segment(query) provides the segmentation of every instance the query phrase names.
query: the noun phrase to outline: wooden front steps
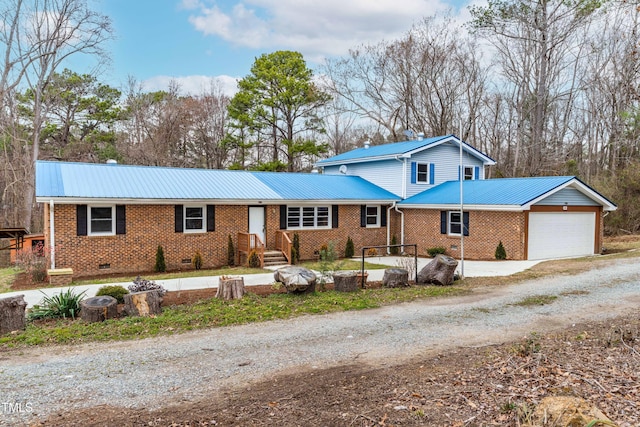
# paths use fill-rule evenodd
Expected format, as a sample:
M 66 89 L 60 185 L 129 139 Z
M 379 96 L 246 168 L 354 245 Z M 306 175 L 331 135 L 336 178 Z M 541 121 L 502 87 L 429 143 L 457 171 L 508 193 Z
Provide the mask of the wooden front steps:
M 281 251 L 275 250 L 265 250 L 264 255 L 264 266 L 289 265 L 285 257 Z

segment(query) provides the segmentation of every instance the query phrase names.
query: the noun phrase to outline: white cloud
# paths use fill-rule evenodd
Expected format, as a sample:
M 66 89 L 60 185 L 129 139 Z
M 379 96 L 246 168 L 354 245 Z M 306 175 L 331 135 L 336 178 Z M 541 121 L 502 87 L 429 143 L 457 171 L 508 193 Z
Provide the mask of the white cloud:
M 208 91 L 212 82 L 218 84 L 223 93 L 231 97 L 237 92 L 237 84 L 238 78 L 224 75 L 216 76 L 193 75 L 191 76 L 172 77 L 170 76 L 155 76 L 142 82 L 145 91 L 154 91 L 167 90 L 171 82 L 176 82 L 179 86 L 181 94 L 186 95 L 195 95 L 202 94 Z
M 310 59 L 345 54 L 348 50 L 364 43 L 373 43 L 396 38 L 410 29 L 412 25 L 423 18 L 447 11 L 451 5 L 445 0 L 335 0 L 311 1 L 289 0 L 248 0 L 236 1 L 232 7 L 222 8 L 222 2 L 183 0 L 193 12 L 189 19 L 194 28 L 206 35 L 216 36 L 235 45 L 254 48 L 283 48 L 300 51 Z

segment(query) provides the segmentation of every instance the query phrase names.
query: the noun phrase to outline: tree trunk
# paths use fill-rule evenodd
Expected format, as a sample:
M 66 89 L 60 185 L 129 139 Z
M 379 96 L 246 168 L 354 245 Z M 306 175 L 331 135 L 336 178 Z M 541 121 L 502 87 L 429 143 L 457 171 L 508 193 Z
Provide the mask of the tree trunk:
M 91 323 L 98 322 L 117 317 L 117 300 L 111 296 L 98 296 L 86 299 L 81 302 L 81 307 L 80 316 L 82 320 Z
M 237 299 L 241 299 L 245 293 L 244 279 L 241 277 L 230 277 L 228 278 L 220 278 L 218 287 L 216 295 L 216 298 L 227 300 Z
M 26 326 L 26 322 L 25 311 L 27 304 L 24 299 L 24 295 L 19 295 L 17 296 L 0 299 L 0 335 L 2 335 L 13 331 L 24 330 Z
M 443 254 L 439 254 L 417 274 L 418 283 L 430 283 L 442 286 L 447 285 L 451 285 L 453 282 L 454 275 L 458 262 L 453 258 Z
M 353 272 L 347 272 L 343 271 L 333 273 L 334 290 L 338 292 L 352 292 L 358 290 L 358 280 L 357 273 Z
M 390 288 L 405 287 L 409 287 L 408 276 L 408 271 L 404 269 L 396 268 L 386 269 L 383 276 L 383 286 Z
M 124 308 L 124 312 L 129 316 L 147 316 L 160 314 L 162 310 L 161 306 L 163 298 L 161 292 L 156 290 L 148 291 L 126 294 L 124 296 L 125 305 Z

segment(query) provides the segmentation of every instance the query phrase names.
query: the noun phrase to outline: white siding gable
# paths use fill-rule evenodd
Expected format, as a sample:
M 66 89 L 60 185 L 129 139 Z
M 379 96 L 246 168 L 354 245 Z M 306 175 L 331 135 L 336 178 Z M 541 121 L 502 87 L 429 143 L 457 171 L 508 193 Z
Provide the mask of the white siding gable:
M 535 205 L 551 205 L 560 206 L 564 205 L 573 206 L 597 206 L 600 204 L 578 190 L 573 188 L 565 188 L 536 203 Z
M 346 165 L 346 175 L 350 175 L 359 176 L 368 181 L 399 196 L 403 195 L 402 193 L 403 160 L 388 160 L 357 163 L 353 163 Z M 324 174 L 341 174 L 340 170 L 340 166 L 328 166 L 324 168 Z

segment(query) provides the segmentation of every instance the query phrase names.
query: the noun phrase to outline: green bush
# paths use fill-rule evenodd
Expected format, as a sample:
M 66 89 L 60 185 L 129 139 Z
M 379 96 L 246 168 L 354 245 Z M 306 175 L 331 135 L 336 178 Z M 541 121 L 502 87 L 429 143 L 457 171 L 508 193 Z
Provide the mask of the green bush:
M 350 237 L 348 237 L 345 248 L 345 250 L 344 254 L 345 258 L 351 258 L 353 257 L 355 253 L 355 249 L 353 241 Z
M 192 263 L 193 267 L 197 270 L 199 270 L 202 268 L 203 262 L 202 256 L 200 252 L 200 251 L 197 250 L 194 255 L 192 259 Z
M 292 245 L 295 250 L 295 258 L 292 258 L 292 263 L 294 264 L 298 264 L 300 260 L 300 244 L 299 237 L 298 233 L 294 233 L 292 244 Z
M 227 255 L 228 259 L 227 262 L 229 266 L 234 266 L 235 264 L 235 250 L 233 240 L 231 235 L 228 235 L 228 240 Z
M 44 297 L 40 305 L 35 305 L 29 314 L 29 319 L 56 318 L 66 318 L 68 317 L 74 319 L 80 311 L 80 303 L 84 298 L 86 291 L 76 294 L 72 288 L 68 288 L 68 290 L 52 296 L 48 296 L 43 292 Z
M 398 255 L 399 251 L 399 247 L 395 246 L 392 246 L 390 249 L 390 254 L 393 255 Z M 396 235 L 393 235 L 391 241 L 391 245 L 397 245 L 397 240 Z
M 252 268 L 260 268 L 261 266 L 260 258 L 256 250 L 252 250 L 249 254 L 248 259 L 248 266 Z
M 298 257 L 297 251 L 296 251 L 295 247 L 292 247 L 291 250 L 290 259 L 292 264 L 295 264 L 295 261 Z
M 117 300 L 119 304 L 124 304 L 124 295 L 130 293 L 127 289 L 121 286 L 117 285 L 109 285 L 107 286 L 103 286 L 97 290 L 96 296 L 111 296 Z
M 156 260 L 154 268 L 155 272 L 165 272 L 166 270 L 166 266 L 163 249 L 161 245 L 158 245 L 157 251 L 156 254 Z
M 428 255 L 433 258 L 434 257 L 439 254 L 444 254 L 446 253 L 446 249 L 443 247 L 435 247 L 427 249 L 427 251 Z
M 499 243 L 495 251 L 495 258 L 498 260 L 505 260 L 507 257 L 506 251 L 501 241 L 499 241 Z

